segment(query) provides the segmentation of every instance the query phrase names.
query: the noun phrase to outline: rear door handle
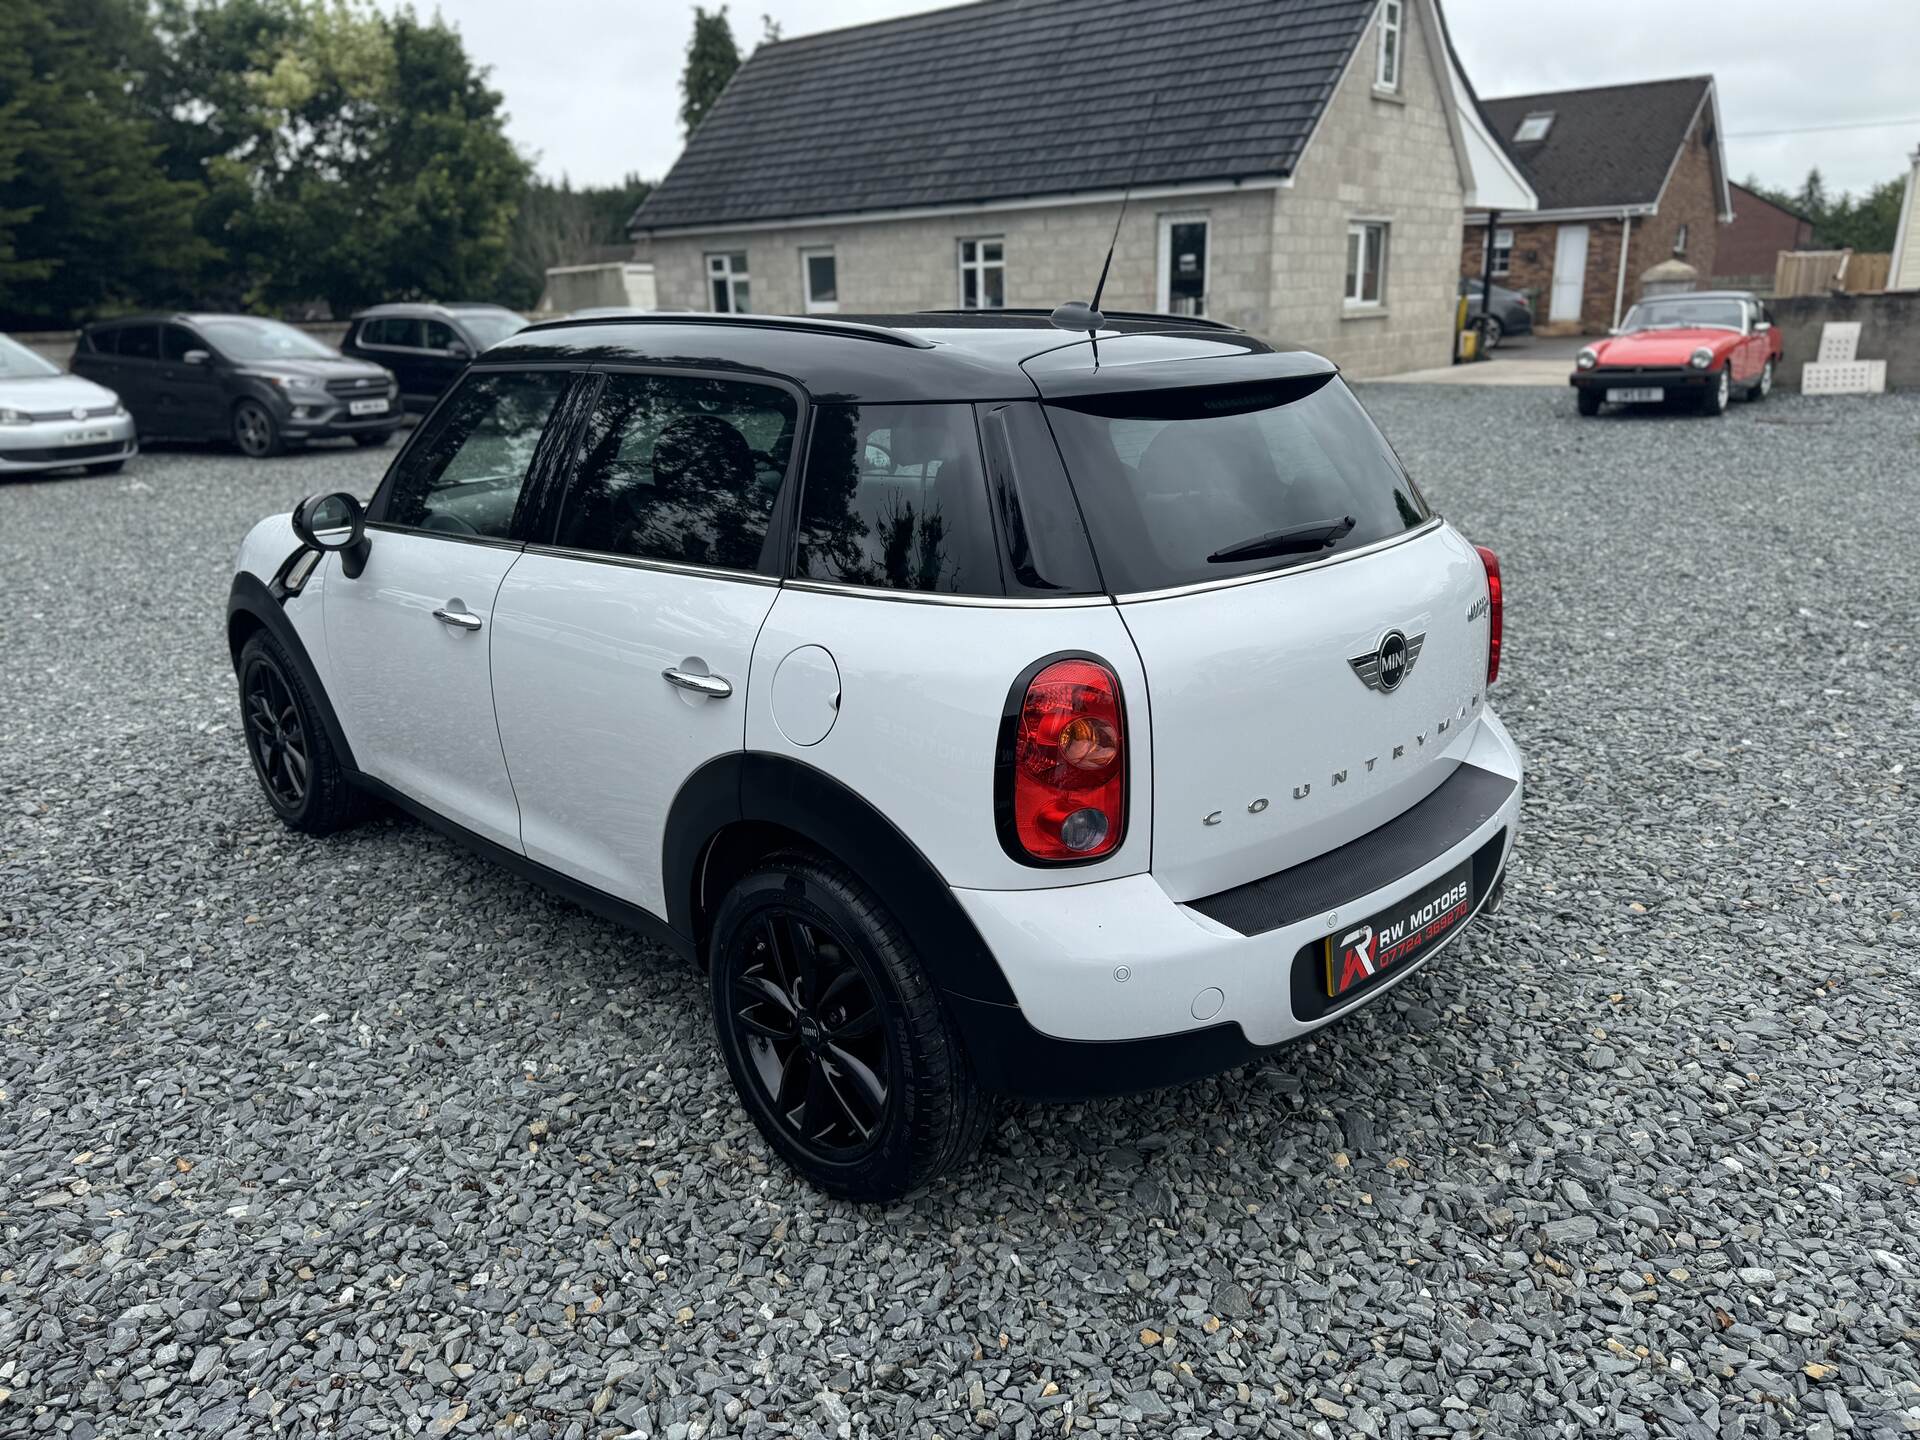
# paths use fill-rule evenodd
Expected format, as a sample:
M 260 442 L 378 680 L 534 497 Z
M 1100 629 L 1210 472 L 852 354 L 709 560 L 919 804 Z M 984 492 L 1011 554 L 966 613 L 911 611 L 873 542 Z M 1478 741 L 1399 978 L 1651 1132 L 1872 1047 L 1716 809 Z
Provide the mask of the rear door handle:
M 483 626 L 480 617 L 463 609 L 452 609 L 441 607 L 435 609 L 432 613 L 435 619 L 447 626 L 467 631 L 477 631 Z M 459 601 L 451 601 L 448 605 L 460 605 Z
M 729 697 L 733 692 L 732 684 L 722 677 L 710 674 L 698 674 L 668 667 L 661 674 L 670 683 L 680 688 L 716 699 Z

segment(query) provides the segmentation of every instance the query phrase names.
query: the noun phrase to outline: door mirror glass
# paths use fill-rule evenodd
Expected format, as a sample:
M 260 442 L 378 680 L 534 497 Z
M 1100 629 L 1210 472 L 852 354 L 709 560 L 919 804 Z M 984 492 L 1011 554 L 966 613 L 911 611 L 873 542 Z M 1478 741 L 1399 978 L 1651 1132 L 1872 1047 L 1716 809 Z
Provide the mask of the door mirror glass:
M 211 363 L 211 355 L 209 351 L 199 348 L 187 350 L 182 357 L 184 363 L 190 365 L 203 366 Z
M 359 501 L 348 492 L 309 496 L 293 512 L 292 523 L 297 535 L 307 546 L 324 551 L 345 550 L 363 539 L 364 513 Z

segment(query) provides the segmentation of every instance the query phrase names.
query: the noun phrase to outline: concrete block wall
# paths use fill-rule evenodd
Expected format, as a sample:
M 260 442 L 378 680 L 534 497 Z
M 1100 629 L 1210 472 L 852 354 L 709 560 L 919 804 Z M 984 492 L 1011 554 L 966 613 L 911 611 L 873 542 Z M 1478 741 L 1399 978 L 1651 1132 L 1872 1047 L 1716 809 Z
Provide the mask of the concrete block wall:
M 1770 300 L 1768 305 L 1782 331 L 1783 355 L 1776 382 L 1783 388 L 1798 390 L 1803 366 L 1817 359 L 1822 331 L 1828 322 L 1859 322 L 1861 326 L 1857 355 L 1862 360 L 1886 360 L 1888 389 L 1920 390 L 1920 292 L 1869 294 L 1835 294 Z
M 1451 361 L 1464 189 L 1447 122 L 1442 78 L 1433 65 L 1423 6 L 1405 5 L 1404 70 L 1398 96 L 1387 97 L 1374 91 L 1377 32 L 1363 38 L 1288 189 L 1280 192 L 1274 210 L 1272 335 L 1325 353 L 1354 377 L 1444 366 Z M 1389 222 L 1384 305 L 1376 311 L 1352 310 L 1344 302 L 1348 223 L 1361 218 Z

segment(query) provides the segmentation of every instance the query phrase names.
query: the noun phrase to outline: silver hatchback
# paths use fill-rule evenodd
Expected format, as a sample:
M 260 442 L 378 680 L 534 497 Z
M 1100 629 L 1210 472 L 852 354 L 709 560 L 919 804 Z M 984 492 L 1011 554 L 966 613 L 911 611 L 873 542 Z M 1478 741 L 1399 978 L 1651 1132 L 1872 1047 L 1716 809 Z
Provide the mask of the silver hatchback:
M 89 473 L 109 473 L 119 469 L 138 449 L 134 422 L 114 391 L 65 371 L 9 337 L 0 334 L 0 476 L 82 467 Z

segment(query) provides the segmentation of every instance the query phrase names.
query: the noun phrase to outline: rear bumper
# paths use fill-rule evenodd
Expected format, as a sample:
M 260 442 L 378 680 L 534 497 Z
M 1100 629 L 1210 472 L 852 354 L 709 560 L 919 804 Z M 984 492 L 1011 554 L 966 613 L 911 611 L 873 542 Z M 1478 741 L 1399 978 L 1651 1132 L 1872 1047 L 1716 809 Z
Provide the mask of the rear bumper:
M 1576 389 L 1601 391 L 1619 388 L 1662 388 L 1670 393 L 1701 391 L 1718 384 L 1718 368 L 1702 370 L 1687 368 L 1623 371 L 1602 368 L 1573 372 L 1568 382 Z
M 1078 1098 L 1156 1088 L 1231 1068 L 1376 1000 L 1449 949 L 1464 924 L 1403 968 L 1388 969 L 1339 1002 L 1325 996 L 1322 944 L 1331 931 L 1389 908 L 1471 861 L 1473 919 L 1496 903 L 1517 832 L 1522 796 L 1520 756 L 1498 718 L 1487 712 L 1465 758 L 1503 798 L 1463 816 L 1407 815 L 1328 858 L 1351 877 L 1347 888 L 1318 861 L 1288 872 L 1276 889 L 1326 906 L 1296 917 L 1299 906 L 1220 896 L 1188 904 L 1173 901 L 1150 874 L 1057 889 L 955 892 L 1016 994 L 1016 1007 L 954 1000 L 983 1081 L 993 1088 L 1037 1098 Z

